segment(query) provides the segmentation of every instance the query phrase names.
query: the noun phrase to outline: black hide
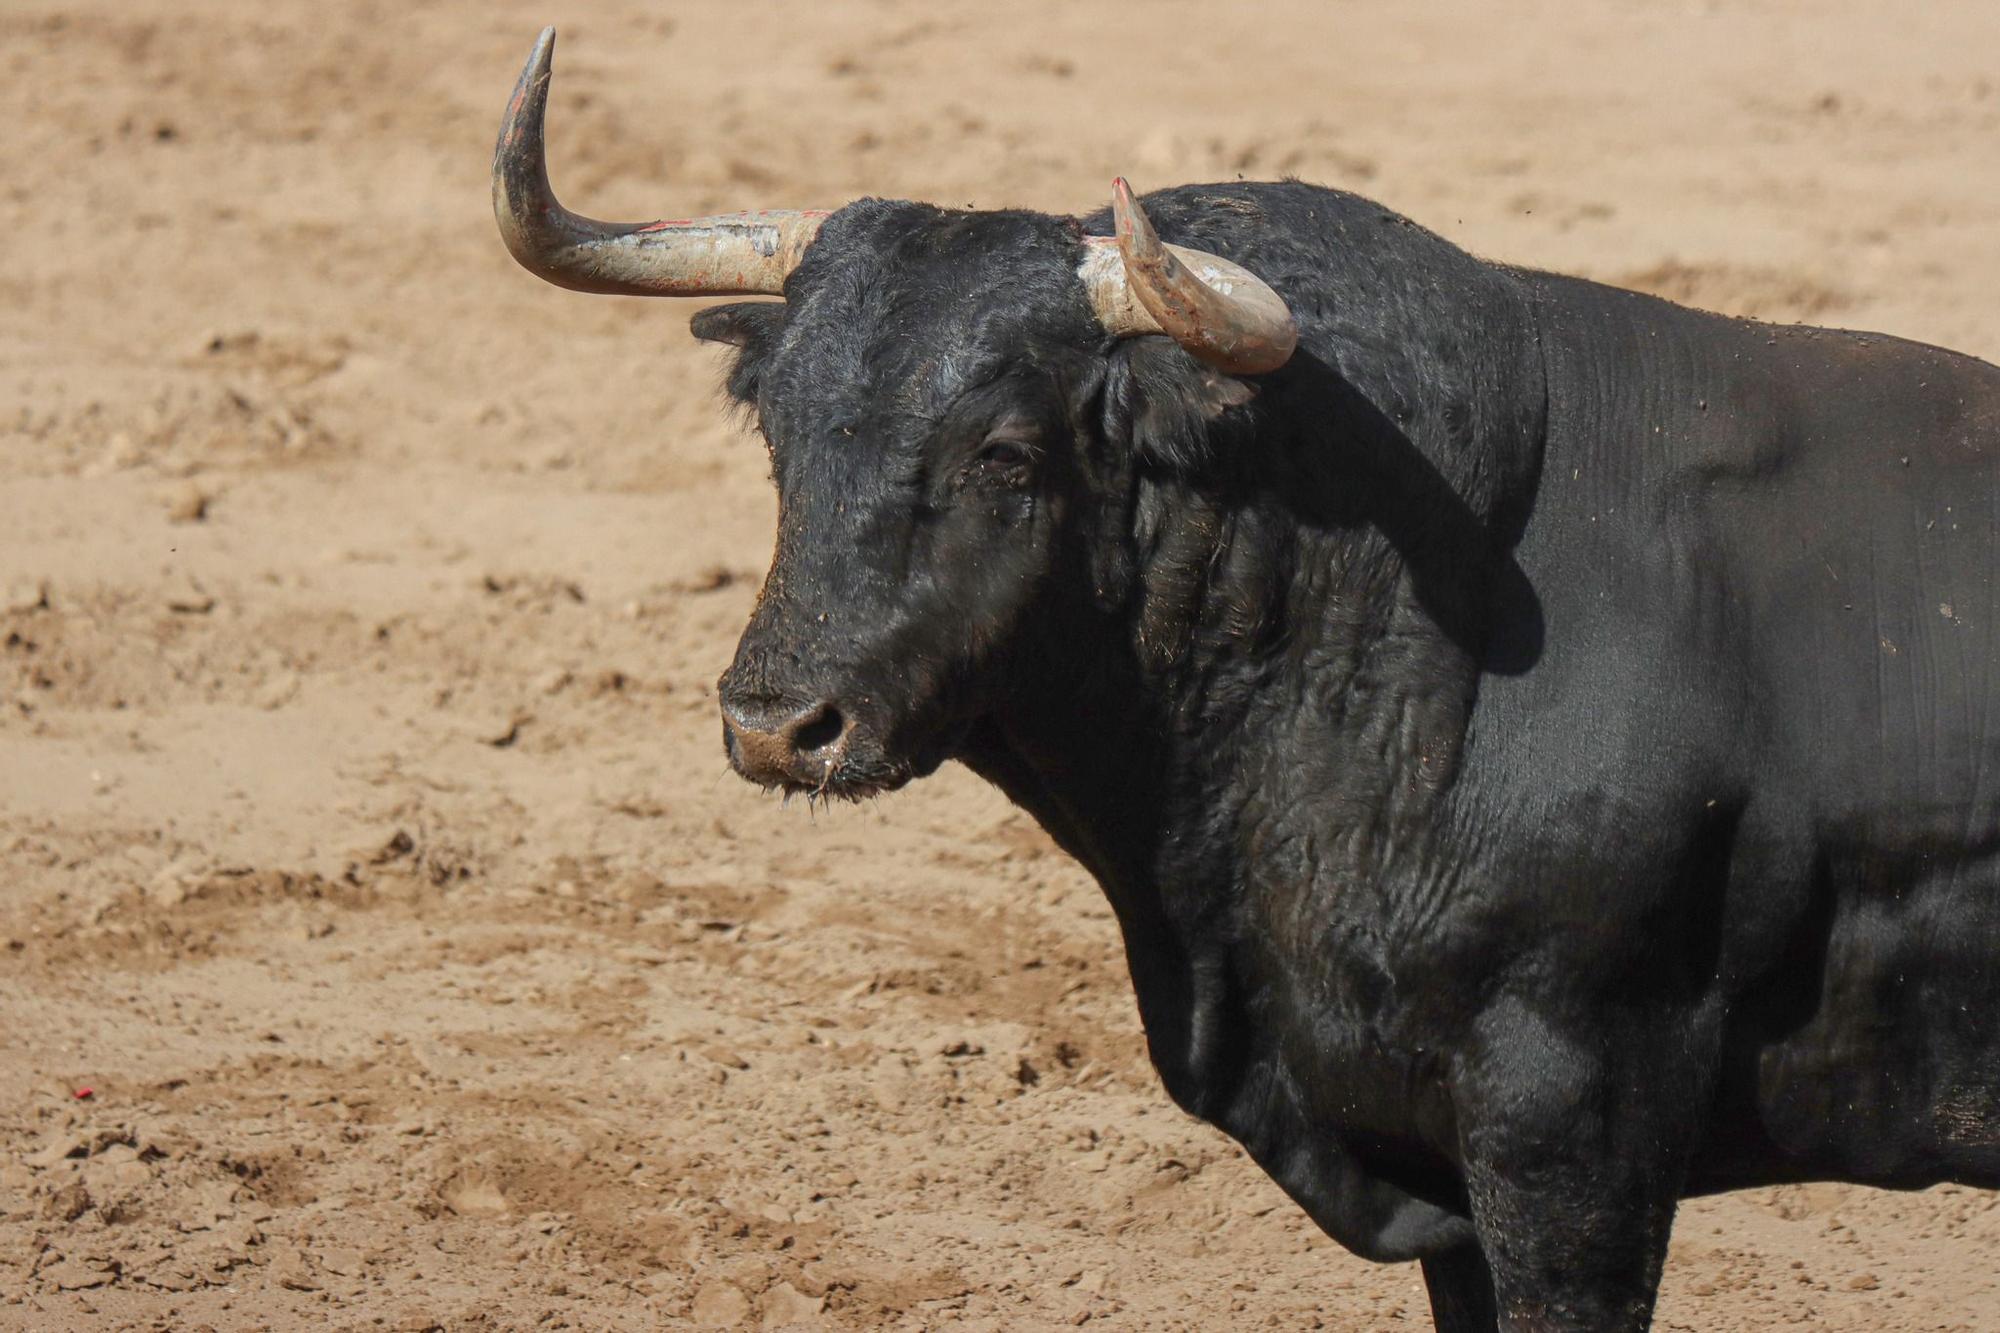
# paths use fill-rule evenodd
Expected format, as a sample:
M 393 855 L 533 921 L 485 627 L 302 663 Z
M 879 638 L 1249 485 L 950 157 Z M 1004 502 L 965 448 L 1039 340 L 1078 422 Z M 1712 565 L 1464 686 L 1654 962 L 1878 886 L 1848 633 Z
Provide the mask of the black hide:
M 1377 1260 L 1422 1258 L 1444 1328 L 1637 1329 L 1647 1322 L 1678 1197 L 1767 1181 L 2000 1182 L 2000 705 L 1994 549 L 2000 373 L 1971 359 L 1885 337 L 1732 321 L 1606 287 L 1485 264 L 1365 199 L 1287 183 L 1183 187 L 1144 200 L 1161 234 L 1250 267 L 1290 302 L 1302 334 L 1293 362 L 1251 382 L 1212 373 L 1162 337 L 1112 341 L 1094 324 L 1075 273 L 1084 221 L 865 200 L 833 215 L 778 303 L 705 311 L 695 331 L 739 346 L 729 383 L 771 446 L 781 525 L 770 579 L 721 693 L 747 713 L 826 708 L 847 730 L 823 770 L 746 775 L 831 796 L 880 792 L 956 757 L 1005 790 L 1098 878 L 1118 915 L 1152 1055 L 1174 1100 L 1232 1134 L 1334 1238 Z

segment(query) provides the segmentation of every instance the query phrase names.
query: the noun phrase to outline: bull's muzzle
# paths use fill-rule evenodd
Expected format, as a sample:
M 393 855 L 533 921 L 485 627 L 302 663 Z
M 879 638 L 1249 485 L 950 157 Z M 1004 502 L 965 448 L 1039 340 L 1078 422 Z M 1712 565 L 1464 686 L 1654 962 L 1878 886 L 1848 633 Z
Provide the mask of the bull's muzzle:
M 799 706 L 794 702 L 725 692 L 722 702 L 726 744 L 731 763 L 744 778 L 765 786 L 816 789 L 826 787 L 845 759 L 854 728 L 851 719 L 829 700 Z

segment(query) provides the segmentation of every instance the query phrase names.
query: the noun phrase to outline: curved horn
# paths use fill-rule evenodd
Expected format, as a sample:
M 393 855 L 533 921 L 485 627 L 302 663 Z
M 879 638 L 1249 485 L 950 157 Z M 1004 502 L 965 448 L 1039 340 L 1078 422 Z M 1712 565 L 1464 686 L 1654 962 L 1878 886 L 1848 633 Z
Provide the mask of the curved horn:
M 777 295 L 826 217 L 826 212 L 770 210 L 640 224 L 608 224 L 569 212 L 556 200 L 547 178 L 544 129 L 555 29 L 544 28 L 514 89 L 500 132 L 494 160 L 492 190 L 496 220 L 508 249 L 526 269 L 557 285 L 584 292 L 635 295 Z
M 1248 270 L 1218 256 L 1161 242 L 1122 176 L 1112 184 L 1116 238 L 1086 237 L 1087 251 L 1079 272 L 1101 324 L 1116 337 L 1164 333 L 1204 362 L 1229 373 L 1254 374 L 1276 370 L 1288 360 L 1297 344 L 1297 328 L 1282 297 Z

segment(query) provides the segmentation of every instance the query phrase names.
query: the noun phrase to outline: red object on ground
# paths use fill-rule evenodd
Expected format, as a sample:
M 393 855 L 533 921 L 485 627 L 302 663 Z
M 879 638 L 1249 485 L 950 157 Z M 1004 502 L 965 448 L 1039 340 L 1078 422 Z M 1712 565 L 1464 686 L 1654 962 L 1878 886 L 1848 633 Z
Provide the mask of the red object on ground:
M 75 1089 L 73 1094 L 76 1099 L 81 1100 L 86 1100 L 92 1098 L 94 1094 L 94 1088 L 85 1086 Z

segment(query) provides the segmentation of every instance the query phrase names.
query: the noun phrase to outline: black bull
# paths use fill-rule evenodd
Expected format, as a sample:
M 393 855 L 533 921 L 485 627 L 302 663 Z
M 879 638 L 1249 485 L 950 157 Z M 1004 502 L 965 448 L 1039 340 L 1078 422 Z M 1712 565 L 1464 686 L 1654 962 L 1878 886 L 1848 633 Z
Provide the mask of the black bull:
M 1098 878 L 1118 915 L 1152 1056 L 1174 1100 L 1233 1135 L 1329 1235 L 1375 1260 L 1420 1259 L 1442 1329 L 1641 1329 L 1648 1322 L 1678 1198 L 1755 1184 L 1830 1178 L 1893 1187 L 2000 1182 L 2000 596 L 1994 589 L 2000 372 L 1966 356 L 1881 336 L 1729 320 L 1601 285 L 1482 263 L 1367 200 L 1288 182 L 1175 189 L 1144 201 L 1163 237 L 1236 260 L 1281 292 L 1300 324 L 1299 351 L 1274 374 L 1233 378 L 1204 368 L 1164 337 L 1107 338 L 1076 282 L 1080 230 L 1073 220 L 864 200 L 831 216 L 777 303 L 725 305 L 696 316 L 697 334 L 737 345 L 729 382 L 771 447 L 781 526 L 767 588 L 721 688 L 731 760 L 753 780 L 835 796 L 878 792 L 958 758 L 1022 805 Z

